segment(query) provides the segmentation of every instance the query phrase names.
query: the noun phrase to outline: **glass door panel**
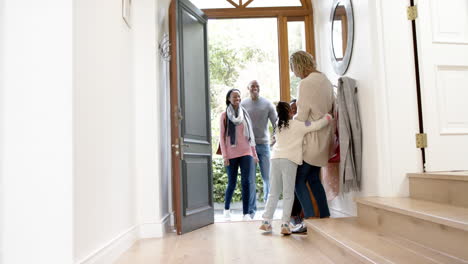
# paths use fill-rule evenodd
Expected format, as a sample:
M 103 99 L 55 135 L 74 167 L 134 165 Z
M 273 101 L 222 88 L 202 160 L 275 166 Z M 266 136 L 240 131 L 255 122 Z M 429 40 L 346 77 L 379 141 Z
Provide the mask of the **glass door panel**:
M 301 50 L 306 51 L 306 44 L 305 25 L 304 21 L 288 21 L 287 25 L 288 29 L 288 54 L 290 55 L 296 51 Z M 292 71 L 290 71 L 290 95 L 291 99 L 297 98 L 297 87 L 301 78 L 296 77 Z

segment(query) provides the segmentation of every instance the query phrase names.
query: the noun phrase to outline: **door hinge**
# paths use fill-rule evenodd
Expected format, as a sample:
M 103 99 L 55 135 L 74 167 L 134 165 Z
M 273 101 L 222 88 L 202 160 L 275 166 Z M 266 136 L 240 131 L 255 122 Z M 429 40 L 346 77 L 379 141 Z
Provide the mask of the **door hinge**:
M 416 19 L 418 16 L 418 10 L 416 5 L 414 6 L 408 6 L 407 9 L 407 16 L 408 20 L 416 20 Z
M 174 117 L 173 118 L 178 121 L 179 121 L 183 120 L 182 109 L 176 105 L 173 108 L 173 113 Z
M 419 148 L 427 148 L 427 134 L 425 133 L 418 133 L 420 134 L 416 134 L 416 147 Z

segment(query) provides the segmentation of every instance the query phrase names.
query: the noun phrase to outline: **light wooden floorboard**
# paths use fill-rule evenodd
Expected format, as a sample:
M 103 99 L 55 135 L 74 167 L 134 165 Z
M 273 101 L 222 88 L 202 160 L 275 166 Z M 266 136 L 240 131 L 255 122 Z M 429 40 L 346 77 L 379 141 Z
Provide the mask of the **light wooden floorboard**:
M 263 263 L 316 263 L 331 264 L 331 261 L 309 242 L 306 235 L 299 235 L 283 236 L 279 234 L 280 222 L 276 221 L 273 224 L 273 233 L 267 235 L 258 229 L 261 221 L 249 221 L 251 222 L 217 223 L 180 236 L 172 234 L 164 238 L 141 240 L 119 258 L 116 264 L 141 264 L 166 263 L 170 264 L 177 263 L 214 263 L 218 264 L 229 263 L 246 263 L 250 264 Z

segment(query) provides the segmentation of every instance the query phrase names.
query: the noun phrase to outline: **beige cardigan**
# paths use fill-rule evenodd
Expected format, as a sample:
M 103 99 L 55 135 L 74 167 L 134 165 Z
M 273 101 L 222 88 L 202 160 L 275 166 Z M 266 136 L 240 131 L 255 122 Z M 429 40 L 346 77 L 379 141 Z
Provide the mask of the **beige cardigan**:
M 294 118 L 300 121 L 317 121 L 332 110 L 333 102 L 333 88 L 331 83 L 323 73 L 314 72 L 310 74 L 299 83 L 297 99 L 297 113 Z M 332 135 L 330 126 L 328 126 L 318 131 L 311 132 L 305 135 L 303 149 L 303 160 L 307 163 L 311 165 L 322 167 L 328 165 L 329 153 L 329 143 Z

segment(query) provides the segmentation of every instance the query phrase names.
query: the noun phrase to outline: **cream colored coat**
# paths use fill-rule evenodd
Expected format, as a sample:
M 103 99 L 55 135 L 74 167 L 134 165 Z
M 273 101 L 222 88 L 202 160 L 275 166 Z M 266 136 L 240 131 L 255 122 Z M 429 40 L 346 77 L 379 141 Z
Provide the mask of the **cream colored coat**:
M 297 99 L 297 113 L 294 118 L 300 121 L 317 121 L 332 110 L 333 102 L 333 88 L 331 83 L 324 74 L 315 72 L 310 74 L 299 83 Z M 303 153 L 303 160 L 307 163 L 311 165 L 322 167 L 328 165 L 329 153 L 329 145 L 332 135 L 330 126 L 323 128 L 323 129 L 306 134 L 304 138 Z

